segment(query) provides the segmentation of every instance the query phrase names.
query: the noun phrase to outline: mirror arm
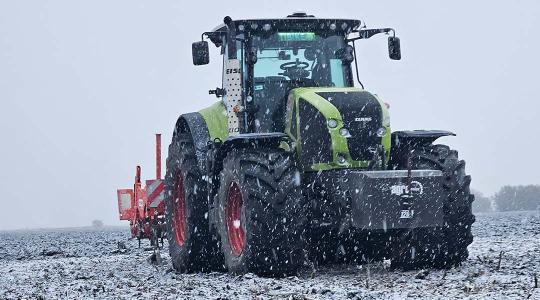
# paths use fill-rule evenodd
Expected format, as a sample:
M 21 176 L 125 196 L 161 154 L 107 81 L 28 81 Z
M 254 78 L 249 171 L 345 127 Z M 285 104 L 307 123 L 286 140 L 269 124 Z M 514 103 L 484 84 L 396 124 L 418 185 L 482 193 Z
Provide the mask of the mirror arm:
M 355 42 L 354 40 L 352 41 L 353 45 L 353 49 L 354 61 L 355 65 L 356 77 L 358 82 L 362 88 L 363 89 L 365 89 L 364 86 L 360 80 L 359 75 L 358 67 L 357 62 L 357 58 L 355 46 Z
M 222 45 L 221 38 L 222 36 L 226 35 L 226 32 L 224 31 L 213 31 L 211 32 L 203 32 L 201 35 L 201 41 L 204 41 L 204 37 L 206 36 L 206 38 L 213 42 L 216 47 L 218 47 Z
M 395 30 L 392 28 L 382 28 L 378 29 L 365 29 L 355 30 L 350 33 L 358 33 L 358 36 L 350 38 L 347 38 L 346 41 L 349 42 L 361 39 L 368 39 L 375 35 L 376 35 L 380 33 L 385 33 L 387 34 L 391 32 L 393 38 L 394 36 L 395 38 Z

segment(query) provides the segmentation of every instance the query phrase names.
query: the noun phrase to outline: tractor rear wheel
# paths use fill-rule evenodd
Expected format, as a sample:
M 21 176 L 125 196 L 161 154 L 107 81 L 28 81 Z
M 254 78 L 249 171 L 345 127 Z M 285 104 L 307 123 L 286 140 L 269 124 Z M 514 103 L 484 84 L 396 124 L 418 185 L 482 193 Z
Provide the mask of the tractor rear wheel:
M 458 153 L 445 145 L 429 145 L 414 149 L 411 153 L 411 169 L 431 169 L 443 171 L 444 181 L 443 187 L 445 191 L 446 197 L 443 207 L 444 217 L 444 226 L 436 228 L 421 228 L 409 230 L 399 235 L 392 256 L 392 266 L 404 269 L 415 269 L 427 267 L 444 268 L 449 268 L 459 265 L 468 258 L 467 246 L 473 241 L 471 226 L 475 219 L 471 207 L 474 197 L 470 191 L 471 176 L 465 174 L 465 162 L 458 159 Z M 398 167 L 403 170 L 407 165 L 407 158 L 403 158 Z
M 210 271 L 222 268 L 223 264 L 222 258 L 219 254 L 219 244 L 209 231 L 208 214 L 208 205 L 206 183 L 202 180 L 201 173 L 197 165 L 194 146 L 190 134 L 176 134 L 169 148 L 169 154 L 167 160 L 167 172 L 165 180 L 166 186 L 165 195 L 168 245 L 173 266 L 177 271 L 182 272 Z
M 280 149 L 266 149 L 235 149 L 228 154 L 224 161 L 219 190 L 217 197 L 218 217 L 217 227 L 220 234 L 225 263 L 229 271 L 240 274 L 250 272 L 266 276 L 281 276 L 294 274 L 304 261 L 305 232 L 307 224 L 305 199 L 302 194 L 300 183 L 300 173 L 293 156 Z

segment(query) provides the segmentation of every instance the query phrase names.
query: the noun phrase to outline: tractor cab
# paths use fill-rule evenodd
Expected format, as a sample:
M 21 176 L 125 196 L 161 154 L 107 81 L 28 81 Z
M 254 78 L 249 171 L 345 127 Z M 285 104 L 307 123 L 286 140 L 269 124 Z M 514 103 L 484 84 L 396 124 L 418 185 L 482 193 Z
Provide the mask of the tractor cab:
M 212 31 L 203 33 L 216 47 L 220 47 L 223 55 L 223 86 L 209 92 L 223 98 L 229 118 L 229 134 L 252 133 L 284 132 L 287 96 L 292 89 L 302 87 L 354 87 L 351 65 L 354 59 L 354 48 L 350 42 L 360 38 L 367 38 L 376 33 L 393 31 L 389 29 L 377 29 L 371 35 L 360 29 L 362 21 L 349 19 L 321 19 L 302 13 L 296 13 L 281 19 L 232 20 L 229 16 L 224 19 L 224 23 Z M 193 43 L 193 61 L 195 65 L 207 64 L 209 61 L 207 41 Z

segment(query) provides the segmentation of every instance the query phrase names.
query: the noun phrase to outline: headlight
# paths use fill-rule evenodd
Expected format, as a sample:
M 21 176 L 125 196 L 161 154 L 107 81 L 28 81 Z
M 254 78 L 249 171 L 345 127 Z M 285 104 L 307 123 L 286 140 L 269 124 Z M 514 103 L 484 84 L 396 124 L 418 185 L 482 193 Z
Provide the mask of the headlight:
M 337 120 L 333 119 L 329 119 L 327 122 L 328 127 L 331 128 L 336 128 L 338 124 Z
M 347 162 L 345 156 L 342 154 L 337 154 L 336 157 L 338 163 L 341 164 L 346 164 Z
M 385 135 L 386 133 L 386 128 L 384 127 L 382 127 L 378 129 L 376 133 L 378 137 L 381 137 Z
M 351 136 L 350 133 L 347 128 L 341 128 L 339 131 L 340 135 L 344 137 L 349 137 Z

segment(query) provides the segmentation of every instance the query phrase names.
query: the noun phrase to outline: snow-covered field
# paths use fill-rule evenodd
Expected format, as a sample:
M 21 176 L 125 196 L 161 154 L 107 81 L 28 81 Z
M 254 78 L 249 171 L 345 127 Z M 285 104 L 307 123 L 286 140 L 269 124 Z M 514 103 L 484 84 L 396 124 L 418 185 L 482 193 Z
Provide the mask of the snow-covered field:
M 172 270 L 166 251 L 162 253 L 164 265 L 156 268 L 147 261 L 152 252 L 137 248 L 137 241 L 127 241 L 128 228 L 109 228 L 101 230 L 76 229 L 0 232 L 0 299 L 191 299 L 401 299 L 405 298 L 432 299 L 464 298 L 469 299 L 540 299 L 540 288 L 534 288 L 535 273 L 540 278 L 540 212 L 515 212 L 478 215 L 473 230 L 476 238 L 470 248 L 470 258 L 462 267 L 446 271 L 405 272 L 389 270 L 387 263 L 359 266 L 341 265 L 323 268 L 316 271 L 306 270 L 297 276 L 283 279 L 260 278 L 251 274 L 236 276 L 221 273 L 201 274 L 175 274 Z M 126 241 L 127 253 L 117 253 L 117 241 Z

